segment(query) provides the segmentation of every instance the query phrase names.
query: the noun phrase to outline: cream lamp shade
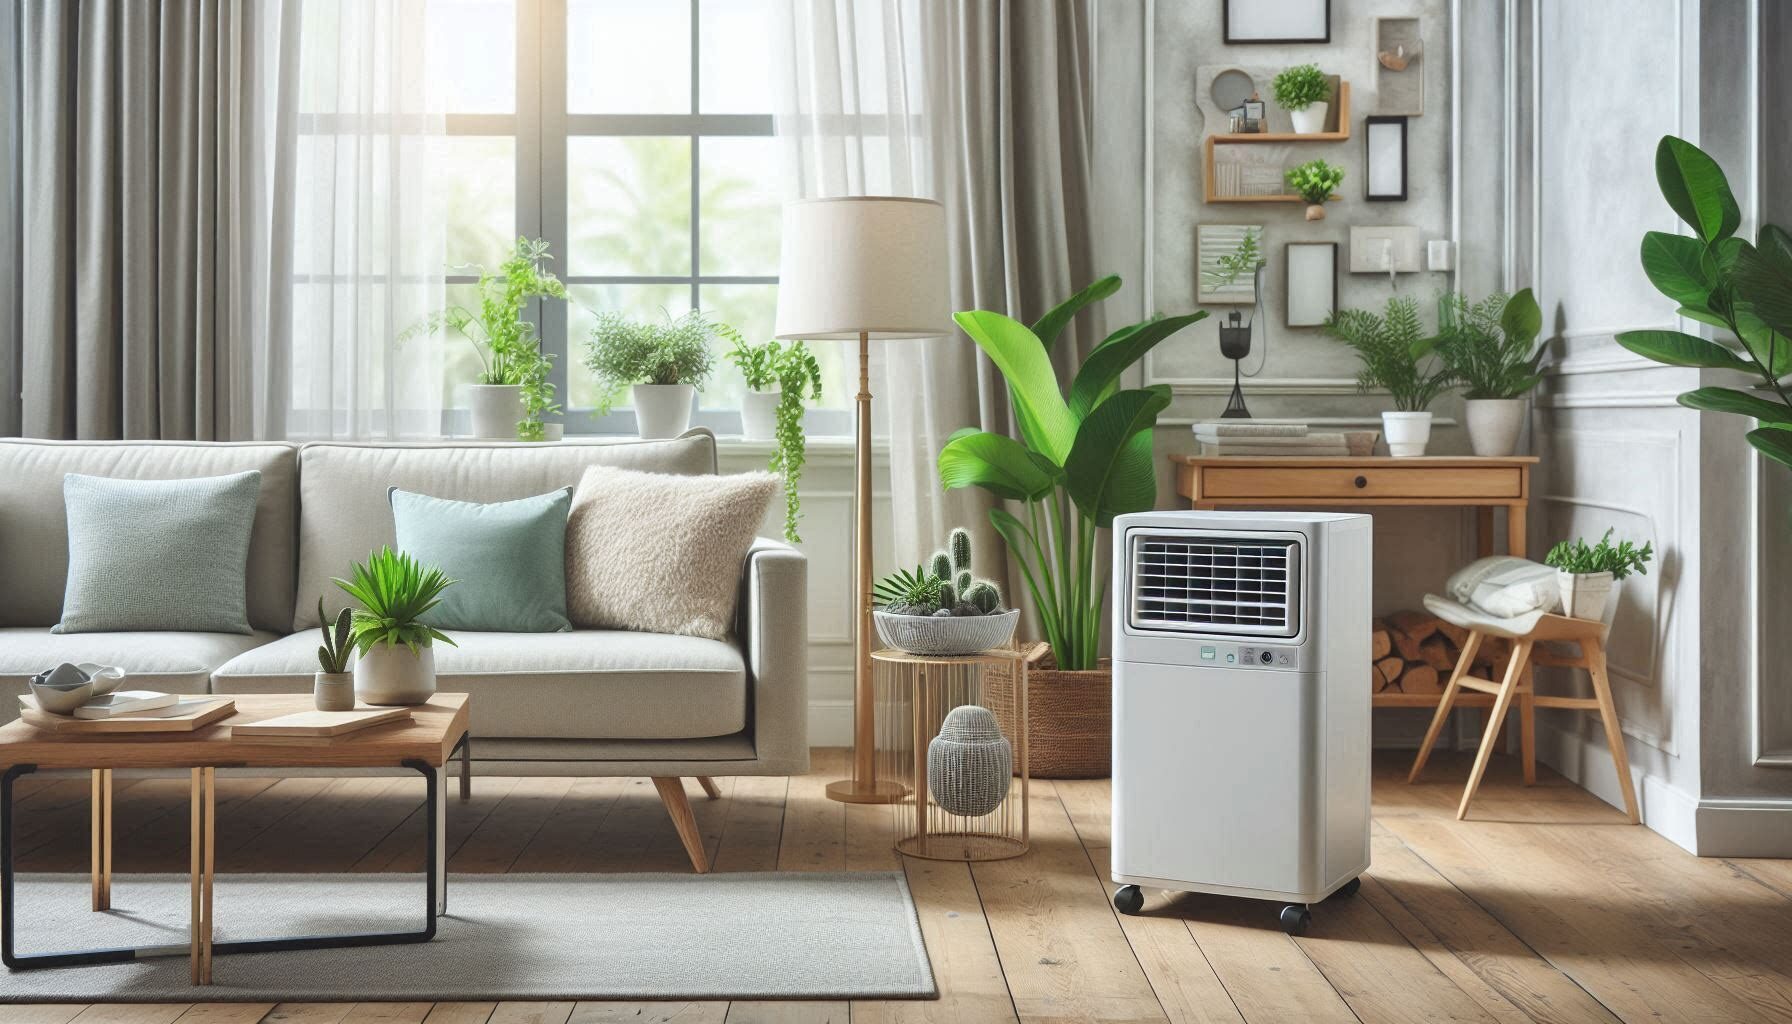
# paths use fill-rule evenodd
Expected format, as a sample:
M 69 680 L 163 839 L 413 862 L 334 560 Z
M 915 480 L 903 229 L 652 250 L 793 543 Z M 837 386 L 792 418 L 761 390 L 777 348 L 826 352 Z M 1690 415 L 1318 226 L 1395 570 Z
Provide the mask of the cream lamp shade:
M 951 329 L 944 206 L 932 200 L 902 197 L 855 196 L 794 202 L 784 206 L 779 293 L 774 333 L 781 339 L 857 339 L 862 333 L 873 339 L 898 339 L 942 336 Z

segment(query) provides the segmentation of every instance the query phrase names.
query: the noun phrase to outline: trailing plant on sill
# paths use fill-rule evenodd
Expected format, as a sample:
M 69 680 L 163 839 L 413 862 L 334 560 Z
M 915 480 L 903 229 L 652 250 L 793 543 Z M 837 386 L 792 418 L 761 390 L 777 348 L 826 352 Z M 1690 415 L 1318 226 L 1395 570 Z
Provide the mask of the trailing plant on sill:
M 520 440 L 543 440 L 542 416 L 561 411 L 554 399 L 555 389 L 549 380 L 553 356 L 543 352 L 533 324 L 522 317 L 525 304 L 532 298 L 567 298 L 565 286 L 542 265 L 551 258 L 546 240 L 518 238 L 513 250 L 494 273 L 478 265 L 479 312 L 457 305 L 449 306 L 399 334 L 400 344 L 420 335 L 433 335 L 446 328 L 456 331 L 473 345 L 482 363 L 479 384 L 519 386 L 525 415 L 517 425 Z
M 1614 545 L 1609 542 L 1614 529 L 1608 528 L 1598 543 L 1590 546 L 1581 538 L 1557 543 L 1545 556 L 1545 564 L 1575 575 L 1583 575 L 1610 572 L 1614 581 L 1624 579 L 1633 573 L 1647 575 L 1646 565 L 1652 558 L 1652 544 L 1647 542 L 1639 549 L 1631 541 L 1625 540 Z
M 798 487 L 806 460 L 806 438 L 803 427 L 805 401 L 821 401 L 822 377 L 819 364 L 801 340 L 783 346 L 776 340 L 753 346 L 737 330 L 727 325 L 716 325 L 716 333 L 733 343 L 726 356 L 741 372 L 749 390 L 780 393 L 776 413 L 775 446 L 768 467 L 781 478 L 786 506 L 784 536 L 791 543 L 801 543 L 797 528 L 801 515 Z
M 608 413 L 627 388 L 639 384 L 662 385 L 689 384 L 701 391 L 713 371 L 714 361 L 709 339 L 726 327 L 710 319 L 704 312 L 695 308 L 675 318 L 665 313 L 663 321 L 636 320 L 615 312 L 599 313 L 586 343 L 585 363 L 602 388 L 595 410 L 599 415 Z
M 1529 287 L 1511 296 L 1495 293 L 1472 305 L 1461 293 L 1444 293 L 1438 298 L 1438 334 L 1420 347 L 1421 354 L 1434 350 L 1455 379 L 1466 388 L 1465 397 L 1472 400 L 1497 400 L 1521 398 L 1541 381 L 1539 366 L 1545 351 L 1535 344 L 1542 325 L 1542 313 Z
M 1422 412 L 1457 380 L 1450 370 L 1429 355 L 1436 342 L 1423 334 L 1415 300 L 1399 296 L 1389 298 L 1384 315 L 1356 309 L 1340 310 L 1328 319 L 1324 330 L 1356 351 L 1362 365 L 1356 380 L 1360 391 L 1387 390 L 1398 412 Z
M 422 622 L 421 618 L 440 603 L 440 593 L 455 582 L 437 568 L 425 567 L 407 553 L 385 548 L 371 554 L 365 564 L 353 564 L 350 580 L 335 578 L 331 581 L 363 605 L 352 615 L 351 640 L 363 657 L 378 643 L 391 647 L 403 644 L 414 653 L 438 640 L 457 647 L 451 638 Z

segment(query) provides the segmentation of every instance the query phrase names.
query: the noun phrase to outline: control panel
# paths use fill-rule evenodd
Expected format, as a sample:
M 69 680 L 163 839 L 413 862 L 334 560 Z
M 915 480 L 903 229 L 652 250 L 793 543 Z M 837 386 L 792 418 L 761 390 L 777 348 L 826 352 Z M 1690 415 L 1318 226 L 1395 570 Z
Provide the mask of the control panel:
M 1298 647 L 1247 643 L 1203 642 L 1198 645 L 1198 664 L 1203 667 L 1245 667 L 1280 670 L 1300 669 L 1300 652 Z

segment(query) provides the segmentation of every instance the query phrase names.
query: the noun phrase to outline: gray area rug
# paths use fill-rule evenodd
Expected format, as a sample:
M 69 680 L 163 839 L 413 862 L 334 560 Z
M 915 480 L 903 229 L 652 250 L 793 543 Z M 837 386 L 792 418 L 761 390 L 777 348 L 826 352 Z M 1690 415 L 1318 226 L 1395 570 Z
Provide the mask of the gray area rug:
M 447 911 L 430 943 L 325 950 L 219 955 L 213 961 L 213 986 L 200 991 L 189 985 L 187 957 L 162 957 L 120 964 L 0 972 L 0 1002 L 446 1000 L 928 998 L 938 995 L 910 894 L 901 872 L 567 875 L 452 875 Z M 421 929 L 424 900 L 421 874 L 219 875 L 215 891 L 215 940 Z M 189 891 L 185 875 L 126 875 L 115 878 L 111 912 L 92 913 L 87 875 L 19 875 L 17 949 L 19 954 L 187 942 Z

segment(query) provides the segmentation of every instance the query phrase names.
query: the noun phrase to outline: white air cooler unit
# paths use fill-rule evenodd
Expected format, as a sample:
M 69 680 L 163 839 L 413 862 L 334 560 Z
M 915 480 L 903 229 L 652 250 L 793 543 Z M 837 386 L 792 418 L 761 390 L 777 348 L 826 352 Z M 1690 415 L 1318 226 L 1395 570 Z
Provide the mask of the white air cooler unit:
M 1370 859 L 1371 517 L 1358 514 L 1188 511 L 1129 514 L 1114 521 L 1113 770 L 1111 868 L 1117 909 L 1132 914 L 1143 906 L 1140 886 L 1281 901 L 1283 929 L 1299 935 L 1311 919 L 1306 905 L 1354 891 Z

